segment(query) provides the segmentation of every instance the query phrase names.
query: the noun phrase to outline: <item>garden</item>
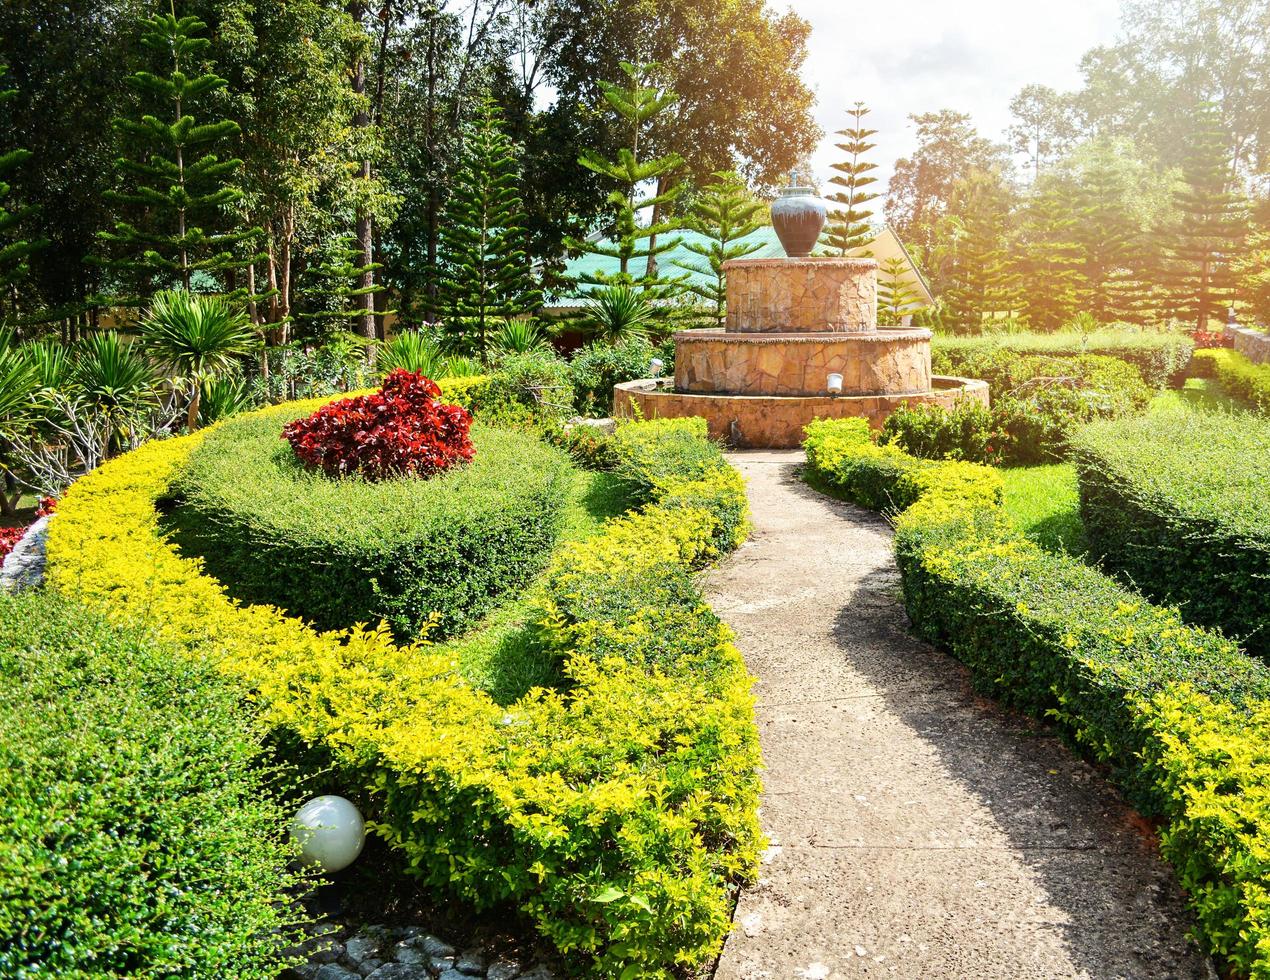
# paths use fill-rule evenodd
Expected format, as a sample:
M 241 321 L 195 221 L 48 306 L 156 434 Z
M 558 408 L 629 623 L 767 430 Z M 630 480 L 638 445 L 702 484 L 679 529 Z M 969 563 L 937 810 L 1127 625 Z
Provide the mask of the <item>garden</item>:
M 1164 16 L 1127 1 L 1119 40 L 1082 60 L 1083 89 L 1067 93 L 1031 83 L 1015 97 L 1002 143 L 957 111 L 917 112 L 887 175 L 863 101 L 826 137 L 817 116 L 811 17 L 761 1 L 292 3 L 36 1 L 0 9 L 0 978 L 188 977 L 227 980 L 674 978 L 840 975 L 810 956 L 810 873 L 782 893 L 783 803 L 763 791 L 773 758 L 772 644 L 834 643 L 824 676 L 850 668 L 856 601 L 901 610 L 910 633 L 967 668 L 978 719 L 1019 718 L 1062 740 L 1131 811 L 1153 861 L 1166 860 L 1191 918 L 1168 923 L 1231 978 L 1270 978 L 1270 236 L 1266 103 L 1265 4 L 1183 2 Z M 737 259 L 836 269 L 863 322 L 832 322 L 834 343 L 880 361 L 881 337 L 912 360 L 874 389 L 817 360 L 792 391 L 726 390 L 694 378 L 712 398 L 861 404 L 860 417 L 797 419 L 801 450 L 747 458 L 741 425 L 644 411 L 624 387 L 687 397 L 675 356 L 724 332 L 750 352 L 764 345 L 736 325 Z M 718 582 L 763 560 L 778 514 L 753 504 L 755 458 L 862 536 L 884 534 L 894 554 L 868 574 L 900 585 L 820 610 L 796 639 L 737 626 L 799 591 L 759 570 L 759 594 L 720 604 Z M 779 201 L 821 209 L 806 255 L 789 252 Z M 815 566 L 819 527 L 778 528 L 802 563 Z M 781 942 L 743 904 L 765 893 L 780 907 Z M 736 942 L 769 943 L 764 973 L 736 965 Z M 857 968 L 885 962 L 844 933 L 833 941 Z M 758 326 L 776 344 L 800 329 L 835 351 L 812 322 Z M 909 914 L 915 904 L 898 877 L 874 883 Z M 864 784 L 819 811 L 872 805 Z M 770 382 L 787 366 L 758 351 L 753 374 Z M 880 627 L 869 637 L 898 661 L 903 641 Z

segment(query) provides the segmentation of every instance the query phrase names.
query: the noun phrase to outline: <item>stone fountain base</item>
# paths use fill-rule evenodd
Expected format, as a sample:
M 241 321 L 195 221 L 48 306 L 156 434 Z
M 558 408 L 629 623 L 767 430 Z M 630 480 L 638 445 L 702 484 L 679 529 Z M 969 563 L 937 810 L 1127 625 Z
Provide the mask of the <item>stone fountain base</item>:
M 617 385 L 614 390 L 614 414 L 618 417 L 665 418 L 703 417 L 712 437 L 738 448 L 796 448 L 802 444 L 804 426 L 816 418 L 865 417 L 874 428 L 880 428 L 887 417 L 902 405 L 933 404 L 951 408 L 964 398 L 987 406 L 990 398 L 986 381 L 935 376 L 928 390 L 918 392 L 835 396 L 821 395 L 749 395 L 700 393 L 679 391 L 667 380 L 640 380 Z

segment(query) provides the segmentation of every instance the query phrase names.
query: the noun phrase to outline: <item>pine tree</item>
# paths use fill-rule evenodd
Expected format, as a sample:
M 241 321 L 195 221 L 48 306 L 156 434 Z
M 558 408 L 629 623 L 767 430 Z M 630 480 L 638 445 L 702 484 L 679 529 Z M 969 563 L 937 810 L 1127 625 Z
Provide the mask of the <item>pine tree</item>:
M 864 204 L 880 196 L 865 189 L 877 180 L 868 174 L 878 165 L 862 160 L 863 156 L 877 146 L 868 139 L 876 134 L 876 130 L 864 128 L 862 118 L 871 111 L 861 102 L 856 102 L 849 114 L 854 121 L 853 125 L 836 133 L 845 140 L 835 146 L 849 158 L 831 166 L 837 173 L 830 179 L 830 183 L 843 189 L 830 195 L 829 200 L 842 206 L 843 210 L 833 213 L 821 240 L 830 252 L 843 257 L 853 251 L 867 247 L 873 238 L 868 220 L 873 214 L 872 210 L 865 209 Z
M 1199 110 L 1182 168 L 1185 184 L 1174 196 L 1181 218 L 1167 237 L 1166 283 L 1177 315 L 1202 331 L 1225 321 L 1225 311 L 1234 301 L 1235 279 L 1230 260 L 1241 250 L 1245 235 L 1247 202 L 1231 191 L 1232 181 L 1225 135 L 1215 109 L 1206 105 Z
M 924 306 L 921 295 L 914 287 L 911 270 L 907 262 L 899 258 L 891 258 L 881 262 L 878 272 L 877 294 L 879 324 L 885 326 L 896 326 L 902 324 L 904 317 L 916 314 Z
M 1045 181 L 1035 188 L 1023 210 L 1020 239 L 1015 268 L 1026 288 L 1023 293 L 1024 311 L 1034 329 L 1047 332 L 1056 331 L 1069 321 L 1079 308 L 1080 270 L 1081 250 L 1075 239 L 1076 218 L 1067 202 L 1066 188 L 1057 181 Z
M 31 152 L 21 148 L 0 149 L 0 291 L 15 311 L 18 305 L 18 288 L 29 272 L 27 258 L 45 243 L 26 239 L 22 233 L 22 227 L 36 210 L 29 206 L 13 206 L 11 210 L 5 206 L 12 186 L 4 180 L 4 175 L 16 169 L 31 158 Z M 0 88 L 0 105 L 16 97 L 18 90 Z M 7 73 L 7 67 L 0 64 L 0 81 Z M 4 308 L 4 300 L 0 300 L 0 314 Z
M 384 290 L 383 286 L 372 284 L 369 288 L 363 285 L 364 274 L 367 270 L 358 264 L 363 254 L 356 234 L 346 234 L 335 239 L 322 259 L 305 269 L 302 293 L 307 309 L 298 315 L 298 319 L 315 324 L 323 331 L 356 328 L 367 315 L 375 313 L 374 296 Z M 374 272 L 380 266 L 374 263 L 369 271 Z
M 685 277 L 669 278 L 647 272 L 658 256 L 682 244 L 680 238 L 657 239 L 682 227 L 674 218 L 657 220 L 645 226 L 640 224 L 640 213 L 646 209 L 660 215 L 681 195 L 683 185 L 667 186 L 667 179 L 684 164 L 683 158 L 676 154 L 640 161 L 641 139 L 652 120 L 678 100 L 677 94 L 646 84 L 657 71 L 657 65 L 636 65 L 622 61 L 621 67 L 628 80 L 624 86 L 605 82 L 600 83 L 606 101 L 627 129 L 630 145 L 620 149 L 616 160 L 608 160 L 591 148 L 583 151 L 578 163 L 619 185 L 608 198 L 614 217 L 614 233 L 610 241 L 568 239 L 569 247 L 586 253 L 619 259 L 618 274 L 588 273 L 579 278 L 580 283 L 592 286 L 639 285 L 650 299 L 668 299 L 680 291 Z M 650 196 L 640 195 L 640 186 L 657 180 L 658 192 Z M 632 261 L 645 260 L 645 270 L 638 278 L 631 270 Z
M 722 266 L 729 260 L 745 257 L 762 247 L 760 242 L 746 243 L 742 241 L 763 226 L 762 214 L 766 207 L 754 198 L 741 178 L 734 172 L 721 171 L 715 173 L 716 182 L 706 186 L 693 203 L 687 226 L 704 237 L 707 241 L 687 241 L 684 248 L 703 259 L 675 263 L 681 268 L 713 280 L 700 284 L 687 284 L 686 288 L 711 304 L 717 325 L 722 327 L 726 314 L 726 274 Z
M 140 70 L 126 80 L 144 102 L 156 106 L 156 114 L 144 114 L 138 119 L 119 118 L 114 124 L 131 154 L 116 160 L 121 184 L 132 183 L 128 189 L 110 193 L 111 201 L 136 216 L 116 223 L 114 230 L 99 235 L 112 253 L 103 264 L 127 278 L 143 296 L 174 282 L 189 290 L 196 272 L 227 278 L 251 260 L 241 255 L 243 245 L 259 233 L 254 229 L 233 228 L 235 205 L 242 193 L 230 181 L 242 162 L 236 158 L 220 159 L 214 147 L 239 133 L 239 126 L 229 119 L 198 123 L 190 111 L 199 98 L 226 86 L 226 80 L 198 66 L 210 47 L 210 40 L 200 36 L 208 27 L 200 18 L 158 13 L 145 21 L 141 42 L 169 67 L 166 76 Z M 138 302 L 135 296 L 123 302 Z
M 524 206 L 518 190 L 519 170 L 516 147 L 503 129 L 501 114 L 493 100 L 485 99 L 464 139 L 460 162 L 445 214 L 439 251 L 443 275 L 440 294 L 447 330 L 456 334 L 483 358 L 487 349 L 487 336 L 494 320 L 518 316 L 535 310 L 541 303 L 541 293 L 536 287 L 527 255 L 527 235 L 524 225 Z
M 950 198 L 949 213 L 942 221 L 947 225 L 946 248 L 950 253 L 945 260 L 945 276 L 948 284 L 943 297 L 954 319 L 964 331 L 978 332 L 987 318 L 1013 314 L 1020 304 L 1020 279 L 1013 265 L 1009 241 L 1010 201 L 1007 189 L 997 173 L 976 172 L 959 182 Z
M 1147 316 L 1146 306 L 1152 267 L 1152 250 L 1139 221 L 1125 207 L 1124 173 L 1116 167 L 1113 157 L 1101 153 L 1083 173 L 1079 185 L 1070 195 L 1076 220 L 1072 233 L 1077 255 L 1076 304 L 1078 311 L 1087 312 L 1101 325 L 1122 321 L 1139 322 Z
M 1262 200 L 1256 209 L 1255 219 L 1246 246 L 1234 264 L 1238 298 L 1254 321 L 1270 327 L 1270 200 Z

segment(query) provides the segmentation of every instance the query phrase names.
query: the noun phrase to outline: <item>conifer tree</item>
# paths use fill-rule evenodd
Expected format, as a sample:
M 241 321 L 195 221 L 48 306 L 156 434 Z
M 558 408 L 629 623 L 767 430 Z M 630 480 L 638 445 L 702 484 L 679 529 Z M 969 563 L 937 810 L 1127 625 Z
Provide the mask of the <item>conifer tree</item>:
M 442 268 L 441 305 L 447 329 L 483 358 L 487 349 L 487 336 L 495 321 L 534 311 L 542 302 L 527 257 L 523 202 L 518 192 L 519 168 L 516 147 L 504 131 L 500 112 L 493 100 L 484 99 L 466 136 L 443 225 L 439 253 Z
M 1079 184 L 1071 195 L 1076 221 L 1071 231 L 1077 254 L 1076 304 L 1078 310 L 1092 315 L 1097 322 L 1104 324 L 1120 321 L 1139 322 L 1145 313 L 1144 306 L 1152 261 L 1150 243 L 1146 241 L 1140 221 L 1124 207 L 1123 174 L 1118 172 L 1111 157 L 1100 154 L 1083 173 Z
M 726 274 L 722 266 L 729 260 L 745 257 L 762 247 L 761 242 L 744 240 L 764 225 L 762 214 L 766 207 L 754 198 L 741 178 L 734 172 L 721 171 L 714 174 L 716 181 L 706 186 L 692 204 L 691 213 L 686 223 L 689 228 L 704 237 L 705 241 L 687 241 L 684 247 L 701 259 L 676 262 L 681 269 L 707 277 L 710 281 L 699 284 L 688 283 L 686 287 L 711 305 L 717 325 L 722 327 L 726 314 Z
M 242 192 L 230 182 L 242 161 L 218 156 L 215 147 L 239 132 L 238 124 L 226 119 L 198 122 L 191 111 L 202 97 L 226 86 L 227 80 L 200 66 L 211 45 L 202 34 L 208 26 L 197 17 L 172 14 L 155 14 L 145 21 L 141 41 L 167 69 L 165 75 L 139 70 L 126 81 L 154 111 L 135 119 L 121 118 L 113 121 L 129 153 L 115 162 L 125 189 L 110 193 L 110 200 L 135 217 L 121 221 L 100 236 L 111 252 L 103 264 L 125 277 L 143 296 L 174 282 L 189 291 L 195 273 L 204 273 L 224 279 L 248 264 L 249 258 L 241 255 L 243 245 L 259 233 L 234 227 L 235 205 Z
M 978 332 L 986 319 L 1014 313 L 1020 303 L 1020 279 L 1012 261 L 1009 238 L 1010 202 L 1007 190 L 997 173 L 976 172 L 960 181 L 952 194 L 948 215 L 942 221 L 948 226 L 947 247 L 951 254 L 945 260 L 946 289 L 943 296 L 951 314 L 963 331 Z
M 833 164 L 832 168 L 837 172 L 830 180 L 831 184 L 842 189 L 831 194 L 827 199 L 842 206 L 843 210 L 833 213 L 822 237 L 822 241 L 830 253 L 844 256 L 853 251 L 867 246 L 873 238 L 868 220 L 874 213 L 863 206 L 868 202 L 880 196 L 866 189 L 877 180 L 868 173 L 876 168 L 877 164 L 863 160 L 864 155 L 877 146 L 868 139 L 878 131 L 864 127 L 862 120 L 870 111 L 862 102 L 856 102 L 849 113 L 854 124 L 836 133 L 845 139 L 835 146 L 847 156 L 846 160 Z
M 1036 186 L 1022 213 L 1020 241 L 1014 269 L 1028 286 L 1023 295 L 1024 311 L 1034 329 L 1047 332 L 1056 331 L 1069 321 L 1079 308 L 1081 250 L 1075 239 L 1076 218 L 1067 202 L 1066 188 L 1057 181 L 1048 181 Z
M 356 328 L 366 316 L 376 313 L 374 299 L 385 287 L 373 284 L 369 287 L 363 286 L 364 274 L 368 270 L 358 264 L 363 254 L 356 234 L 347 234 L 339 237 L 332 243 L 323 259 L 306 269 L 302 293 L 308 309 L 298 315 L 299 319 L 318 325 L 323 330 Z M 379 264 L 372 264 L 369 272 L 379 269 Z M 386 314 L 396 311 L 386 310 L 381 312 Z
M 594 149 L 583 150 L 578 163 L 619 185 L 608 198 L 614 216 L 612 241 L 567 240 L 569 247 L 583 252 L 618 259 L 618 274 L 590 273 L 580 276 L 579 283 L 592 286 L 639 285 L 650 299 L 670 298 L 680 291 L 684 277 L 671 278 L 648 273 L 649 261 L 681 244 L 680 238 L 657 238 L 681 228 L 681 222 L 673 218 L 663 218 L 642 226 L 639 214 L 647 208 L 655 215 L 664 214 L 680 195 L 684 185 L 668 186 L 667 179 L 684 164 L 683 157 L 674 153 L 647 160 L 640 160 L 641 140 L 652 120 L 679 100 L 677 94 L 649 84 L 659 66 L 621 63 L 626 84 L 600 83 L 606 101 L 628 133 L 629 147 L 621 147 L 615 160 L 606 159 Z M 660 191 L 649 196 L 640 195 L 640 187 L 655 180 Z M 645 271 L 637 277 L 632 271 L 632 261 L 645 260 Z
M 1257 207 L 1251 231 L 1244 250 L 1234 264 L 1238 297 L 1247 313 L 1251 314 L 1252 319 L 1266 326 L 1270 326 L 1270 200 L 1262 200 Z
M 894 257 L 880 262 L 877 285 L 878 317 L 879 324 L 885 326 L 901 325 L 904 317 L 917 313 L 924 305 L 920 294 L 914 286 L 910 267 L 903 259 Z
M 1235 279 L 1230 260 L 1240 251 L 1246 234 L 1246 201 L 1231 191 L 1232 182 L 1226 138 L 1214 108 L 1205 105 L 1198 111 L 1195 127 L 1183 164 L 1184 185 L 1174 196 L 1181 218 L 1168 234 L 1165 280 L 1176 314 L 1197 329 L 1213 329 L 1225 320 L 1225 311 L 1234 301 Z
M 6 303 L 17 309 L 17 288 L 29 271 L 26 259 L 45 243 L 26 239 L 22 233 L 22 227 L 35 211 L 31 206 L 5 206 L 12 188 L 4 179 L 5 175 L 29 160 L 32 155 L 29 150 L 18 148 L 5 149 L 0 146 L 0 291 L 4 295 L 0 300 L 0 320 L 3 320 L 3 313 Z M 17 90 L 0 88 L 0 104 L 17 97 Z M 8 66 L 0 65 L 0 87 Z

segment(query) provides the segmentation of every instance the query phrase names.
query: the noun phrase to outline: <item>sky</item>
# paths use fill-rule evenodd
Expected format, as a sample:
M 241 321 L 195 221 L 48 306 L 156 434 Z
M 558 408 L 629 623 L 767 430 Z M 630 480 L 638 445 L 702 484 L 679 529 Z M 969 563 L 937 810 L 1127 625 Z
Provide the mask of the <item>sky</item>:
M 859 99 L 872 109 L 867 121 L 877 132 L 873 157 L 883 190 L 894 160 L 910 153 L 915 144 L 910 114 L 949 108 L 970 114 L 981 133 L 999 141 L 1011 120 L 1008 108 L 1011 98 L 1027 83 L 1043 83 L 1062 91 L 1080 87 L 1079 60 L 1087 49 L 1116 40 L 1119 0 L 1064 0 L 1056 3 L 1031 0 L 900 0 L 867 4 L 838 0 L 774 0 L 772 9 L 788 6 L 811 23 L 812 31 L 804 77 L 817 95 L 816 119 L 828 135 L 811 161 L 822 184 L 831 175 L 830 164 L 842 155 L 834 149 L 833 132 L 848 125 L 847 108 Z

